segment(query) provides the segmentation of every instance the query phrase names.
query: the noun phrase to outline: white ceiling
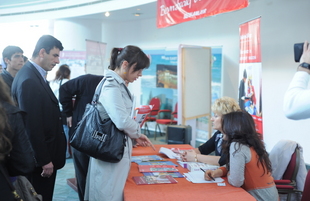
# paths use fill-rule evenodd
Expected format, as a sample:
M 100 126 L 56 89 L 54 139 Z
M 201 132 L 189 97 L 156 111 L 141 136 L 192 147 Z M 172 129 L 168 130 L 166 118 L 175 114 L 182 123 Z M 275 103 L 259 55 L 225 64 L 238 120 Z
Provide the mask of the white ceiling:
M 126 21 L 139 19 L 156 18 L 156 0 L 0 0 L 0 22 L 5 22 L 26 20 L 49 19 L 69 18 L 74 17 L 89 19 L 95 19 L 113 21 Z M 106 18 L 104 14 L 106 11 L 110 11 L 110 16 Z M 140 13 L 138 17 L 133 14 Z

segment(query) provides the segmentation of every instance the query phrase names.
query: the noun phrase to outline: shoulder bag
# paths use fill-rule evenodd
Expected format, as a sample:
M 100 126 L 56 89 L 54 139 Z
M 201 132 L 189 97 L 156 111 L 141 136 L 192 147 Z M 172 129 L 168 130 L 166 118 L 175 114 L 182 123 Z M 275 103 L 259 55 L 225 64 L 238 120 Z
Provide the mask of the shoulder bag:
M 18 194 L 22 199 L 24 201 L 41 201 L 43 200 L 42 195 L 38 194 L 37 193 L 32 185 L 29 181 L 25 176 L 18 176 L 16 182 L 15 180 L 14 184 L 13 184 Z
M 97 106 L 97 101 L 98 101 L 103 84 L 107 78 L 104 78 L 99 84 L 94 94 L 92 102 L 86 105 L 85 111 L 81 120 L 78 124 L 71 138 L 70 142 L 71 146 L 80 151 L 87 154 L 92 157 L 106 162 L 117 163 L 122 159 L 126 142 L 126 136 L 124 132 L 119 130 L 115 125 L 110 118 L 102 121 Z
M 13 196 L 16 201 L 41 201 L 43 200 L 42 195 L 38 194 L 37 193 L 32 185 L 29 181 L 25 176 L 18 176 L 16 181 L 15 181 L 13 185 L 5 172 L 5 171 L 1 165 L 0 166 L 0 173 L 2 173 L 11 190 Z

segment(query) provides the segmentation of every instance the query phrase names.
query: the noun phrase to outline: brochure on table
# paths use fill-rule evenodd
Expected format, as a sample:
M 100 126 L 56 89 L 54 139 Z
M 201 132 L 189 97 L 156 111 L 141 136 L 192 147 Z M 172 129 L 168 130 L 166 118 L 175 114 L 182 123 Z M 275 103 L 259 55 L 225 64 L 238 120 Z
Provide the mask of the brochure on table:
M 140 161 L 142 162 L 137 162 L 138 165 L 168 165 L 179 166 L 171 161 L 154 161 L 144 162 Z
M 178 182 L 170 175 L 161 175 L 159 176 L 137 176 L 133 177 L 133 179 L 137 185 L 157 184 L 174 184 Z
M 170 175 L 175 178 L 184 178 L 184 176 L 179 172 L 144 172 L 143 175 L 146 176 L 155 176 L 166 175 Z
M 138 165 L 139 171 L 140 172 L 178 172 L 179 170 L 173 165 Z
M 206 164 L 207 163 L 195 162 L 188 162 L 178 161 L 178 162 L 183 168 L 187 168 L 190 171 L 201 171 L 201 169 L 206 170 L 215 170 L 219 168 L 219 166 Z
M 131 162 L 135 162 L 137 163 L 144 162 L 159 161 L 163 160 L 164 159 L 157 155 L 142 155 L 140 156 L 132 156 L 131 158 Z
M 181 158 L 180 154 L 178 154 L 174 152 L 170 149 L 163 147 L 161 147 L 159 151 L 159 153 L 164 154 L 169 158 L 172 159 L 176 159 L 180 160 Z

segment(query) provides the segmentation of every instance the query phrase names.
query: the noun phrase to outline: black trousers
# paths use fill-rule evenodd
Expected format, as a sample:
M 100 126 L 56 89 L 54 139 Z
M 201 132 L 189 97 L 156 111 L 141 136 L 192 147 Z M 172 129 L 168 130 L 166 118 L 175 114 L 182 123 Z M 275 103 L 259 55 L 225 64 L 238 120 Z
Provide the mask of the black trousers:
M 49 178 L 41 176 L 42 170 L 42 168 L 40 167 L 36 167 L 38 168 L 35 168 L 34 172 L 26 176 L 35 189 L 37 193 L 42 195 L 44 201 L 52 201 L 53 199 L 53 195 L 55 183 L 57 172 L 58 171 L 54 169 L 54 171 L 52 175 Z
M 88 170 L 89 160 L 90 157 L 88 155 L 81 152 L 75 149 L 71 146 L 72 155 L 74 164 L 76 180 L 77 181 L 77 185 L 78 193 L 80 201 L 84 201 L 85 190 L 86 180 Z

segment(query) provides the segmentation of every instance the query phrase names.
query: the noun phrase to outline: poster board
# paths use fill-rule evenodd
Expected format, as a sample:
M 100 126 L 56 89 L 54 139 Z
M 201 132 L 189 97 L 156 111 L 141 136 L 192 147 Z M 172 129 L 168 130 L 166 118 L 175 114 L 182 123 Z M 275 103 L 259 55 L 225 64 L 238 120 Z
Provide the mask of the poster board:
M 104 61 L 106 53 L 106 48 L 107 44 L 102 42 L 96 41 L 94 41 L 86 39 L 86 69 L 85 69 L 87 74 L 103 75 L 104 73 Z
M 211 116 L 211 64 L 212 60 L 211 53 L 211 48 L 209 47 L 180 45 L 179 50 L 179 59 L 178 72 L 181 72 L 179 86 L 179 105 L 183 105 L 178 111 L 179 117 L 182 117 L 181 124 L 185 125 L 188 120 L 194 119 L 205 116 Z

